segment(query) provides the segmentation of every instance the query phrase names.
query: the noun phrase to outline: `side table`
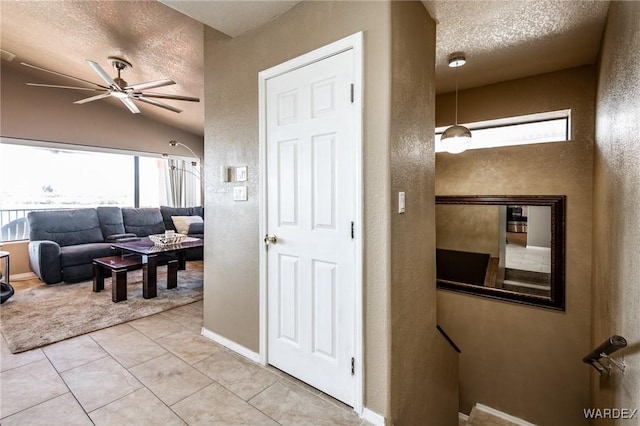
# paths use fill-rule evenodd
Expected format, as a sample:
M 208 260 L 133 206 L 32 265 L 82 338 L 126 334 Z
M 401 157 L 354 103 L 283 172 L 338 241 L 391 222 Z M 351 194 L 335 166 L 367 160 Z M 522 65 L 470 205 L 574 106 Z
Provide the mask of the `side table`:
M 100 258 L 93 259 L 93 292 L 99 292 L 104 290 L 104 279 L 107 271 L 112 275 L 112 301 L 116 303 L 122 301 L 127 300 L 127 271 L 139 268 L 141 264 L 138 257 L 109 256 Z
M 0 285 L 1 289 L 0 294 L 0 304 L 4 303 L 7 300 L 14 294 L 14 290 L 10 283 L 10 253 L 5 251 L 0 251 Z

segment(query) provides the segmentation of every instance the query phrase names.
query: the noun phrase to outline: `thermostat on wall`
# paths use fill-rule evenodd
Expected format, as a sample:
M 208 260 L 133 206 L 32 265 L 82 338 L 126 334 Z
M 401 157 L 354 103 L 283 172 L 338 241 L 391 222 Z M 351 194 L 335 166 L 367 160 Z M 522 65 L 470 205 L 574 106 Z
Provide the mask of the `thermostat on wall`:
M 242 182 L 243 181 L 247 181 L 247 166 L 243 166 L 241 167 L 237 167 L 236 172 L 236 181 Z

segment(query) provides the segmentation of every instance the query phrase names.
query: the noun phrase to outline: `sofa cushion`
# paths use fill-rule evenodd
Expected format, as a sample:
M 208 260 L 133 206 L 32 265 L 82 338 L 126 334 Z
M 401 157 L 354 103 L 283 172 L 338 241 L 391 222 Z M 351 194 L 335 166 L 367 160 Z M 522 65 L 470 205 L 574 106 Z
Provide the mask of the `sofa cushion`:
M 33 211 L 28 213 L 28 218 L 30 230 L 30 240 L 35 241 L 49 240 L 57 243 L 62 247 L 66 246 L 104 241 L 97 212 L 96 209 L 88 208 L 90 209 L 83 209 L 52 211 Z
M 188 235 L 195 236 L 200 236 L 204 234 L 204 222 L 198 222 L 194 223 L 190 223 L 188 231 Z
M 160 209 L 156 208 L 121 208 L 125 227 L 125 232 L 129 233 L 133 233 L 140 237 L 146 236 L 154 234 L 164 233 L 165 227 Z
M 92 264 L 92 260 L 95 258 L 113 255 L 110 243 L 91 243 L 87 244 L 74 245 L 61 247 L 60 253 L 61 255 L 61 265 L 63 269 L 70 266 L 86 264 Z M 65 281 L 67 278 L 65 275 Z
M 135 234 L 131 233 L 125 233 L 121 234 L 114 234 L 109 236 L 105 238 L 105 242 L 119 242 L 136 240 L 140 239 Z
M 74 283 L 91 280 L 93 275 L 93 264 L 83 264 L 79 265 L 68 266 L 64 268 L 63 273 L 65 283 Z
M 105 239 L 112 235 L 123 234 L 125 233 L 122 211 L 120 207 L 106 206 L 97 207 L 97 211 L 102 233 Z
M 190 208 L 191 210 L 190 214 L 192 215 L 196 215 L 202 217 L 204 220 L 204 207 L 202 206 L 195 206 Z

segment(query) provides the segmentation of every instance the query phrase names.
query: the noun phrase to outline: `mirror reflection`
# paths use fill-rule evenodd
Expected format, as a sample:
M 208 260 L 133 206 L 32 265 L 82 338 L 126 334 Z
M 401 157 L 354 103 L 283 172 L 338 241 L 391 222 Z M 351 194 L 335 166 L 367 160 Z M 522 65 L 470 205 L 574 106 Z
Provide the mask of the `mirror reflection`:
M 437 274 L 439 279 L 550 297 L 551 253 L 551 208 L 547 206 L 507 205 L 500 206 L 460 205 L 437 205 L 436 210 L 436 218 Z
M 506 196 L 486 197 L 442 197 L 437 197 L 436 214 L 436 266 L 438 287 L 470 293 L 482 294 L 491 297 L 562 309 L 564 304 L 564 196 L 552 196 L 510 197 Z

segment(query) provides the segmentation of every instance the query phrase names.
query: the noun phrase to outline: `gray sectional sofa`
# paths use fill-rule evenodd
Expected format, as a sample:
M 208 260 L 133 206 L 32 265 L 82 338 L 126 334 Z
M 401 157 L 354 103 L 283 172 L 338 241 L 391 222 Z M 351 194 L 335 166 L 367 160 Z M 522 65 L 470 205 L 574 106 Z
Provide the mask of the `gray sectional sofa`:
M 175 230 L 172 216 L 199 216 L 203 218 L 203 207 L 176 208 L 163 206 L 159 208 L 134 208 L 104 207 L 54 211 L 33 211 L 28 214 L 30 230 L 29 255 L 31 268 L 44 283 L 53 284 L 63 281 L 71 283 L 92 279 L 92 259 L 112 255 L 111 243 L 123 239 L 137 237 L 145 237 L 149 235 L 163 233 L 167 230 Z M 194 223 L 189 228 L 189 236 L 203 238 L 203 223 Z M 202 247 L 187 253 L 187 260 L 202 259 Z

